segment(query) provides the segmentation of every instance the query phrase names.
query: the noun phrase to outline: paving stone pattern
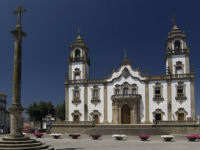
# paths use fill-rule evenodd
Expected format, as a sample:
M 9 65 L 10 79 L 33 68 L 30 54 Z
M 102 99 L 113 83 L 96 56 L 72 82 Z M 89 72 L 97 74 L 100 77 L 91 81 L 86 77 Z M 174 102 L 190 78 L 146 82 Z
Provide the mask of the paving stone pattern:
M 93 140 L 87 135 L 83 135 L 78 139 L 72 139 L 66 134 L 59 139 L 53 139 L 50 135 L 46 135 L 42 138 L 37 138 L 37 141 L 38 140 L 47 144 L 47 145 L 51 145 L 57 150 L 191 150 L 189 149 L 195 150 L 199 150 L 200 146 L 200 142 L 189 142 L 184 135 L 173 135 L 175 136 L 175 140 L 171 142 L 166 142 L 162 141 L 161 137 L 157 135 L 158 136 L 152 136 L 149 141 L 142 141 L 136 136 L 127 136 L 127 140 L 121 141 L 117 141 L 112 138 L 111 135 L 107 135 L 103 136 L 98 140 Z M 34 139 L 33 135 L 28 135 L 26 136 L 30 136 Z

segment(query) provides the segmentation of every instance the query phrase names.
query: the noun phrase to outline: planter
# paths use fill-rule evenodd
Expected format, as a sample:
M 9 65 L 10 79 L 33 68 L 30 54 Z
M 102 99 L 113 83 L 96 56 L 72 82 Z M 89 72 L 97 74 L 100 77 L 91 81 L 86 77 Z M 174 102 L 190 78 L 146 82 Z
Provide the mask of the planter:
M 34 133 L 34 136 L 38 137 L 36 138 L 40 138 L 45 134 L 41 133 Z
M 193 141 L 193 142 L 200 138 L 198 135 L 189 135 L 191 136 L 186 136 L 189 141 Z
M 126 137 L 126 135 L 121 135 L 115 134 L 111 136 L 117 140 L 124 140 Z
M 76 139 L 81 135 L 79 134 L 69 134 L 70 137 L 72 137 L 72 139 Z
M 54 139 L 58 139 L 62 134 L 61 134 L 53 133 L 55 134 L 50 134 Z
M 92 137 L 93 140 L 98 140 L 100 136 L 101 138 L 101 135 L 99 134 L 91 134 L 90 137 Z
M 163 140 L 169 142 L 170 140 L 171 142 L 174 137 L 173 135 L 162 135 L 161 138 L 165 139 Z
M 143 141 L 147 141 L 150 136 L 148 135 L 139 135 L 139 138 Z

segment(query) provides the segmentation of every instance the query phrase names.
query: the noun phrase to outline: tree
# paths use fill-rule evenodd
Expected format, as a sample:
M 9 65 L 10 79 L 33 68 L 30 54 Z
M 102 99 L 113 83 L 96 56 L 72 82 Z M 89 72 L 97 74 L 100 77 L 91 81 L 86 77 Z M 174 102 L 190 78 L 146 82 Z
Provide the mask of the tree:
M 40 122 L 41 129 L 42 129 L 43 119 L 44 118 L 48 115 L 50 115 L 54 116 L 55 114 L 55 109 L 51 102 L 40 101 L 38 105 L 36 102 L 32 102 L 34 103 L 30 105 L 25 109 L 25 114 L 26 112 L 29 116 L 29 120 L 34 122 L 34 123 L 38 121 Z
M 64 119 L 65 121 L 65 100 L 63 103 L 56 106 L 56 118 L 57 118 L 63 121 Z

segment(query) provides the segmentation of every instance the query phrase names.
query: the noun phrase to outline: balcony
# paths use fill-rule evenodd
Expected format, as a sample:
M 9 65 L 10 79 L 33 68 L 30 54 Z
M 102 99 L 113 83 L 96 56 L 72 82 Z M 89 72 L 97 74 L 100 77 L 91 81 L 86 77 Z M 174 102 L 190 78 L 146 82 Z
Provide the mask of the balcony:
M 164 100 L 165 99 L 161 96 L 163 95 L 157 94 L 156 94 L 153 99 L 157 104 L 158 102 L 158 104 Z
M 187 97 L 183 94 L 185 93 L 177 93 L 177 97 L 174 98 L 181 103 L 187 99 Z
M 117 95 L 112 95 L 111 99 L 114 100 L 127 100 L 140 99 L 141 97 L 141 95 L 139 94 L 119 94 Z

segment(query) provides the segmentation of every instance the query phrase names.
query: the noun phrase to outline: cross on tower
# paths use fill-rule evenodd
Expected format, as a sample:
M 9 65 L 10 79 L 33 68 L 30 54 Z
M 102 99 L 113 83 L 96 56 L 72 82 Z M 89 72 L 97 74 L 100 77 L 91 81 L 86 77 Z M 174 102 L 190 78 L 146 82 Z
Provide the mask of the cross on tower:
M 14 14 L 17 14 L 18 16 L 18 25 L 21 25 L 21 13 L 26 11 L 26 9 L 24 7 L 23 9 L 21 5 L 19 5 L 17 10 L 14 10 Z
M 127 55 L 127 49 L 124 49 L 124 56 L 126 59 Z
M 80 29 L 78 25 L 77 32 L 79 35 L 80 33 Z
M 176 17 L 172 17 L 171 22 L 172 20 L 173 25 L 176 25 L 175 18 Z

